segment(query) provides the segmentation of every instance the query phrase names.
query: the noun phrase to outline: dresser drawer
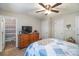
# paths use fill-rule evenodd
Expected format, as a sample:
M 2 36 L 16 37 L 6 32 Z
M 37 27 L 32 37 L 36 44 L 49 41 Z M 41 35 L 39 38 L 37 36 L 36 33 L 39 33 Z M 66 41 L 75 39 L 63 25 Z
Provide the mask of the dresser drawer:
M 18 44 L 19 42 L 19 48 L 24 48 L 28 46 L 30 44 L 38 40 L 39 40 L 39 34 L 35 33 L 31 34 L 22 34 L 18 35 L 19 40 Z
M 26 39 L 30 39 L 30 37 L 28 36 L 19 35 L 18 38 L 20 40 Z
M 29 38 L 29 36 L 20 36 L 23 38 Z
M 30 39 L 24 38 L 19 41 L 30 41 Z
M 21 43 L 19 47 L 20 48 L 24 48 L 28 46 L 28 44 Z
M 20 41 L 19 44 L 20 47 L 26 47 L 31 43 L 28 41 Z
M 30 40 L 23 39 L 23 40 L 18 41 L 21 43 L 25 43 L 26 41 L 26 43 L 31 41 Z

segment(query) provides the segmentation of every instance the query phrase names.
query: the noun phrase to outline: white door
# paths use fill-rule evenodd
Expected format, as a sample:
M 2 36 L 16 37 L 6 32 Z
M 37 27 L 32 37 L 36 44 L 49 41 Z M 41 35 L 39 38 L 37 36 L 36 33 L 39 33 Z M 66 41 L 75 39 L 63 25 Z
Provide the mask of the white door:
M 42 29 L 41 27 L 42 37 L 43 39 L 47 39 L 48 37 L 48 33 L 49 29 L 48 24 L 48 20 L 43 20 L 41 24 Z
M 0 50 L 1 52 L 4 48 L 5 46 L 5 36 L 4 25 L 4 21 L 3 17 L 0 17 Z
M 78 44 L 79 42 L 79 17 L 78 15 L 75 19 L 75 39 Z
M 55 20 L 54 23 L 54 37 L 58 39 L 64 39 L 64 20 L 62 19 L 58 19 L 60 20 Z

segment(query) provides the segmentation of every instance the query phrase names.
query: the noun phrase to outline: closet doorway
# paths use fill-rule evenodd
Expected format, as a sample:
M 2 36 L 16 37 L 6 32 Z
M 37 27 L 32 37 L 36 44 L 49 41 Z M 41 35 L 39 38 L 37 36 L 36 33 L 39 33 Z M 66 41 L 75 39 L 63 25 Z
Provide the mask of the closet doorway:
M 15 48 L 17 47 L 17 40 L 18 42 L 17 37 L 17 31 L 16 33 L 17 28 L 16 26 L 17 26 L 16 18 L 12 17 L 4 16 L 0 16 L 0 52 L 5 51 L 3 50 L 8 51 L 13 48 Z
M 16 19 L 12 17 L 4 17 L 5 19 L 5 50 L 11 48 L 16 47 Z

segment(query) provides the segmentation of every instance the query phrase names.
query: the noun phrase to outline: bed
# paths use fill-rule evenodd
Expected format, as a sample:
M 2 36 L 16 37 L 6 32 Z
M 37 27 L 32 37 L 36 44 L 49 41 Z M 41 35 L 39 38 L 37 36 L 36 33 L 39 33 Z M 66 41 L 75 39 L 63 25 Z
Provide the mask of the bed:
M 26 48 L 26 50 L 24 54 L 24 56 L 79 56 L 79 46 L 76 44 L 75 44 L 61 40 L 55 39 L 44 39 L 33 43 L 28 46 L 28 48 Z

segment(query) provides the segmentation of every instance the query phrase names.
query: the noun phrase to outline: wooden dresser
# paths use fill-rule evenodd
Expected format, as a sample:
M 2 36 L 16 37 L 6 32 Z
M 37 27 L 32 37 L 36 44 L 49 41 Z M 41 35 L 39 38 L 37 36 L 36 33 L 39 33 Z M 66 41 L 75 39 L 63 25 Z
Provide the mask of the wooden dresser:
M 37 33 L 33 33 L 29 34 L 19 34 L 18 37 L 18 47 L 20 48 L 24 48 L 28 46 L 30 44 L 38 40 L 39 40 L 39 34 Z

